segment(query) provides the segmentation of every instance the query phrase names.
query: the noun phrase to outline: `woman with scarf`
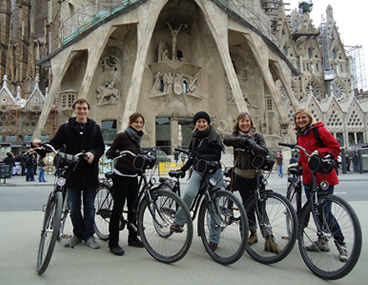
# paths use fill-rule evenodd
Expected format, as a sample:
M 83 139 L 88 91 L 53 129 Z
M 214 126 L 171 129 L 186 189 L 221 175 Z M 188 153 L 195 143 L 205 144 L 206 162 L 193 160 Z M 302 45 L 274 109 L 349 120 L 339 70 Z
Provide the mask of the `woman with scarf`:
M 119 245 L 119 231 L 120 217 L 123 211 L 125 201 L 127 198 L 128 216 L 128 220 L 132 220 L 135 215 L 133 209 L 138 193 L 138 172 L 133 166 L 134 157 L 130 155 L 125 155 L 117 160 L 115 164 L 112 178 L 113 182 L 112 191 L 114 199 L 114 203 L 109 228 L 109 244 L 110 252 L 116 255 L 123 255 L 124 251 Z M 124 132 L 119 133 L 114 140 L 106 155 L 108 158 L 113 159 L 118 156 L 119 156 L 121 151 L 128 150 L 136 154 L 141 153 L 141 140 L 144 133 L 142 131 L 145 121 L 143 115 L 139 113 L 133 113 L 129 118 L 129 125 Z M 128 245 L 143 248 L 143 244 L 138 238 L 136 232 L 128 226 L 129 233 L 128 238 Z
M 317 122 L 307 107 L 304 107 L 297 110 L 294 116 L 294 128 L 297 132 L 297 143 L 313 155 L 318 155 L 322 157 L 332 153 L 336 160 L 341 151 L 339 143 L 336 139 L 324 126 L 323 122 Z M 303 171 L 303 186 L 308 199 L 310 195 L 310 186 L 312 179 L 312 173 L 308 167 L 308 157 L 302 152 L 300 152 L 300 157 L 297 163 L 289 165 L 288 169 L 301 166 Z M 338 224 L 331 212 L 326 215 L 331 221 L 335 228 L 333 232 L 338 233 L 334 237 L 336 246 L 339 252 L 339 260 L 342 262 L 346 262 L 348 257 L 347 254 L 347 249 L 344 241 L 344 237 Z M 329 185 L 328 190 L 320 190 L 320 192 L 333 193 L 335 185 L 339 184 L 338 177 L 336 171 L 332 170 L 329 174 L 317 173 L 317 186 L 323 181 L 327 181 Z M 325 239 L 319 238 L 310 246 L 306 247 L 307 251 L 319 251 L 326 252 L 330 251 L 328 243 Z M 320 139 L 323 146 L 319 145 L 316 137 L 314 131 L 317 131 Z
M 246 112 L 242 112 L 238 116 L 235 123 L 232 135 L 228 136 L 224 138 L 224 144 L 235 148 L 240 148 L 243 150 L 234 152 L 234 182 L 241 196 L 243 204 L 253 195 L 257 187 L 256 169 L 251 166 L 251 163 L 256 153 L 266 156 L 268 155 L 268 150 L 262 133 L 257 132 L 250 114 Z M 248 239 L 249 246 L 258 242 L 257 227 L 254 210 L 248 213 L 250 235 Z M 265 235 L 265 251 L 277 254 L 283 250 L 276 243 L 271 231 L 269 229 Z M 263 177 L 261 173 L 260 181 L 262 181 Z
M 223 175 L 220 162 L 223 146 L 221 138 L 214 126 L 210 125 L 211 121 L 208 113 L 201 111 L 195 114 L 193 118 L 193 123 L 195 126 L 189 145 L 189 150 L 192 154 L 184 166 L 180 170 L 184 173 L 191 167 L 193 167 L 193 171 L 190 177 L 183 199 L 189 209 L 200 188 L 203 177 L 205 180 L 206 184 L 210 178 L 214 178 L 218 183 L 213 187 L 216 188 L 221 187 L 223 183 Z M 184 219 L 182 211 L 179 209 L 175 217 L 175 221 L 171 226 L 171 230 L 174 232 L 179 233 L 183 231 L 183 223 Z M 212 250 L 216 250 L 220 240 L 220 230 L 216 228 L 211 228 L 211 232 L 210 236 L 209 245 Z M 201 160 L 216 162 L 217 168 L 216 170 L 210 173 L 204 173 L 199 162 Z

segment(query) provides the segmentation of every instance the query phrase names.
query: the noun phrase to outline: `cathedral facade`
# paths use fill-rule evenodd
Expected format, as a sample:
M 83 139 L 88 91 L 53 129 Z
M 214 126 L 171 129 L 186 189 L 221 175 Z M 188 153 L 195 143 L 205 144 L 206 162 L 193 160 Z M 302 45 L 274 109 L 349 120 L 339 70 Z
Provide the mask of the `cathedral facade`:
M 279 141 L 295 141 L 295 133 L 292 127 L 293 116 L 297 107 L 308 106 L 318 121 L 322 121 L 338 140 L 341 146 L 347 148 L 367 142 L 368 101 L 354 90 L 352 67 L 352 59 L 346 55 L 331 6 L 327 7 L 325 21 L 317 29 L 311 21 L 308 9 L 295 10 L 287 14 L 287 4 L 280 1 L 153 0 L 125 1 L 54 0 L 41 4 L 41 0 L 1 1 L 1 17 L 6 24 L 1 26 L 1 60 L 0 71 L 4 82 L 0 91 L 0 134 L 2 141 L 29 141 L 32 137 L 47 139 L 54 135 L 58 127 L 72 115 L 72 104 L 76 98 L 86 98 L 91 104 L 90 116 L 102 127 L 106 143 L 112 142 L 116 134 L 127 127 L 129 114 L 137 111 L 145 116 L 146 121 L 143 147 L 159 146 L 168 154 L 172 154 L 174 148 L 187 145 L 192 127 L 191 117 L 198 111 L 205 110 L 212 116 L 212 122 L 223 136 L 230 133 L 239 112 L 249 112 L 254 119 L 257 130 L 264 133 L 268 146 L 277 149 Z

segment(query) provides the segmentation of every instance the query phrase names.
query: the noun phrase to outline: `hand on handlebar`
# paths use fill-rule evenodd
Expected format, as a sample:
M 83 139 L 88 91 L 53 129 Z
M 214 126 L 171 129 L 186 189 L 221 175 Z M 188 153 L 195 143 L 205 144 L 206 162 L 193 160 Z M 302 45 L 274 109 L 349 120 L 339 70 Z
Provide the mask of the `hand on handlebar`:
M 94 155 L 93 153 L 89 152 L 88 151 L 85 155 L 85 157 L 88 163 L 91 164 L 92 164 L 93 161 L 95 156 Z
M 255 149 L 255 145 L 256 143 L 252 140 L 248 138 L 245 138 L 244 136 L 243 141 L 244 139 L 243 145 L 248 148 L 248 149 L 253 150 Z

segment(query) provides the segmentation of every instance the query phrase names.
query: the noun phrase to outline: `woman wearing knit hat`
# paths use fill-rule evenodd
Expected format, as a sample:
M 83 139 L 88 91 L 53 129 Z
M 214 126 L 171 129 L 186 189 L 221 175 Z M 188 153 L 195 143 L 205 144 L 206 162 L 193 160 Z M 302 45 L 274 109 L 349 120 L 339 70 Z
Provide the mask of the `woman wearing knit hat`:
M 217 182 L 214 188 L 219 188 L 223 183 L 223 174 L 220 162 L 223 146 L 221 138 L 214 126 L 210 125 L 211 120 L 209 114 L 203 111 L 200 111 L 195 114 L 193 118 L 193 123 L 195 126 L 189 145 L 189 149 L 192 154 L 184 166 L 180 170 L 184 172 L 193 166 L 193 171 L 190 177 L 188 185 L 185 193 L 183 199 L 187 206 L 190 207 L 200 188 L 202 180 L 205 177 L 207 182 L 210 178 L 214 178 Z M 214 172 L 208 173 L 203 173 L 198 162 L 203 159 L 209 161 L 217 162 L 218 168 Z M 171 231 L 179 233 L 183 231 L 182 227 L 184 219 L 183 215 L 180 209 L 179 209 L 175 217 L 175 221 L 171 226 Z M 209 245 L 212 250 L 216 250 L 218 244 L 220 239 L 220 229 L 215 228 L 211 228 L 211 232 L 210 236 Z
M 258 153 L 264 155 L 268 155 L 268 149 L 263 134 L 256 131 L 251 115 L 246 112 L 242 112 L 238 116 L 234 126 L 234 130 L 231 136 L 224 137 L 224 144 L 236 148 L 244 148 L 245 151 L 240 151 L 234 152 L 235 170 L 234 181 L 244 204 L 253 194 L 257 186 L 256 169 L 252 167 L 251 162 L 257 152 Z M 251 245 L 258 242 L 257 225 L 254 210 L 253 213 L 248 213 L 249 229 L 251 233 L 248 239 L 248 244 Z M 271 230 L 264 234 L 265 240 L 265 251 L 277 254 L 281 252 L 282 250 L 275 241 Z M 262 181 L 262 176 L 259 180 Z

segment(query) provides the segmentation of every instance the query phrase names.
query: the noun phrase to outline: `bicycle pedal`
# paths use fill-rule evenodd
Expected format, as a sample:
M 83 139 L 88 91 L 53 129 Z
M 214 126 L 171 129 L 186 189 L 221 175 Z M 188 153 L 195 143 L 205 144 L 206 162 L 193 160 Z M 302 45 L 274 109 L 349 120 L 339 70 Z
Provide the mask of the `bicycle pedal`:
M 291 238 L 288 236 L 282 236 L 281 239 L 289 240 Z
M 47 205 L 43 205 L 42 207 L 42 211 L 45 212 L 46 212 Z
M 63 237 L 66 238 L 71 239 L 72 237 L 72 235 L 68 234 L 64 234 Z

